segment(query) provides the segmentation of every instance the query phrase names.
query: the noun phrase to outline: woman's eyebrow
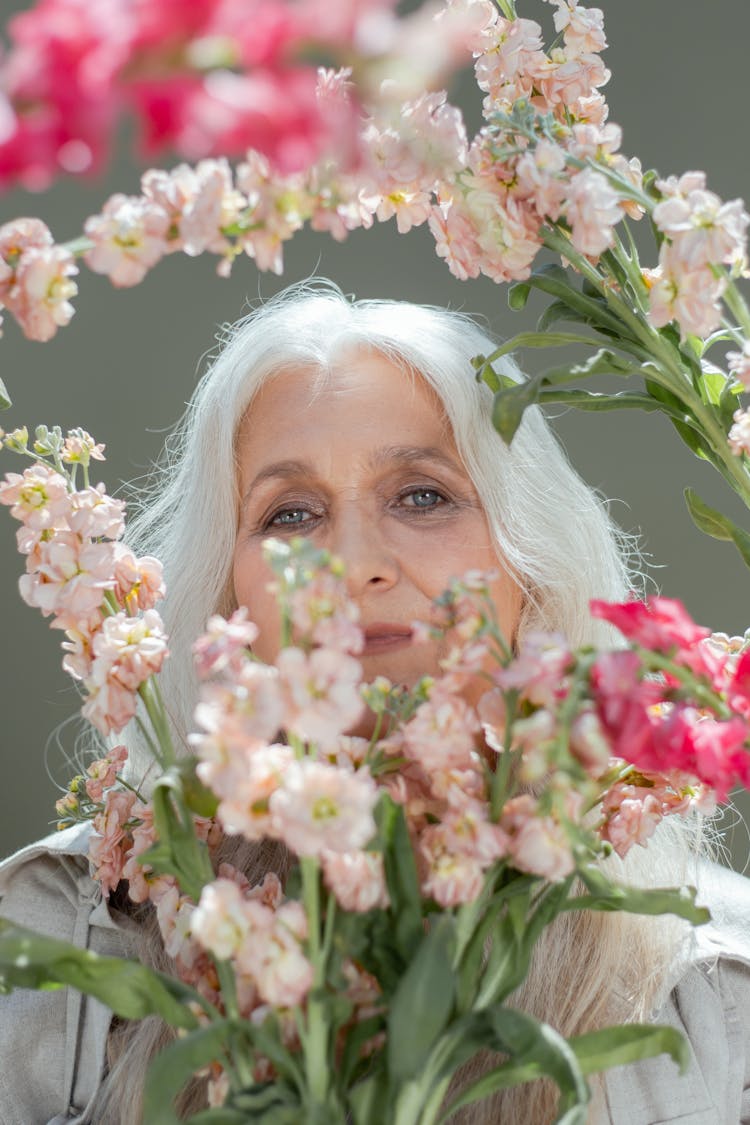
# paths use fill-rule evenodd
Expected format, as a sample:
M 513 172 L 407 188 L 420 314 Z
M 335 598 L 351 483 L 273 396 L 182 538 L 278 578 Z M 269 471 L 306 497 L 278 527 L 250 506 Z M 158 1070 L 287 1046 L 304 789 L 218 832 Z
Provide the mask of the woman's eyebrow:
M 433 446 L 387 446 L 377 450 L 369 462 L 374 469 L 381 469 L 393 463 L 413 463 L 427 460 L 435 462 L 455 471 L 460 467 L 460 462 L 440 448 Z
M 432 446 L 387 446 L 376 450 L 370 459 L 370 467 L 374 470 L 380 470 L 394 464 L 407 464 L 431 460 L 455 472 L 460 466 L 456 459 L 451 457 L 438 447 Z M 243 498 L 243 504 L 247 502 L 255 489 L 263 482 L 270 479 L 282 479 L 302 476 L 311 477 L 315 476 L 314 468 L 309 462 L 293 459 L 286 459 L 266 466 L 257 473 L 248 487 Z

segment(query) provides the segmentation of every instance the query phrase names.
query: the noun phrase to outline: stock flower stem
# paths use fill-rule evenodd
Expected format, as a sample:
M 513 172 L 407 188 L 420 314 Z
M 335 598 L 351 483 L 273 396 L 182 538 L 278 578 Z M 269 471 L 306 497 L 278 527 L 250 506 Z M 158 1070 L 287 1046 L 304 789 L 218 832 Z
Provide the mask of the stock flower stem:
M 739 323 L 745 336 L 750 338 L 750 310 L 734 281 L 730 278 L 727 282 L 727 286 L 723 295 L 724 301 Z
M 141 684 L 138 689 L 138 694 L 143 702 L 155 734 L 160 753 L 160 764 L 164 770 L 175 764 L 176 758 L 166 713 L 156 679 L 152 676 Z
M 325 981 L 327 950 L 321 943 L 320 874 L 318 861 L 311 857 L 301 857 L 300 864 L 302 879 L 303 899 L 308 925 L 308 953 L 313 969 L 313 984 L 307 1000 L 307 1025 L 304 1040 L 306 1079 L 310 1100 L 310 1110 L 320 1112 L 326 1105 L 328 1093 L 328 1031 L 321 994 Z

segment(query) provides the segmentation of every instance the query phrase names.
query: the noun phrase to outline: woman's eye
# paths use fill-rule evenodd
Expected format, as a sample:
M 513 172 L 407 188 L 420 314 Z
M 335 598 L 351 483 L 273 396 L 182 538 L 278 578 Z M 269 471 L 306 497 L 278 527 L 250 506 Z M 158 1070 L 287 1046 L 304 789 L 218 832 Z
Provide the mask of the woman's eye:
M 314 518 L 312 514 L 309 510 L 302 507 L 293 507 L 280 510 L 274 513 L 265 521 L 265 528 L 276 527 L 294 527 L 308 522 Z
M 429 510 L 445 503 L 445 497 L 434 488 L 424 488 L 412 489 L 402 495 L 402 500 L 407 506 L 422 510 Z

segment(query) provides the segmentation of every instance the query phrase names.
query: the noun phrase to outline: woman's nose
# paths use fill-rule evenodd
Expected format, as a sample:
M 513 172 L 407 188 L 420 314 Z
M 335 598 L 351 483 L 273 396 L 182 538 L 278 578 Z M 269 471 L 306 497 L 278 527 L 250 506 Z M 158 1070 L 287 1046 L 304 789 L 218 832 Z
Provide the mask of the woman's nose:
M 355 599 L 369 591 L 390 589 L 398 580 L 400 572 L 398 560 L 394 552 L 385 541 L 382 533 L 375 520 L 359 517 L 343 519 L 335 528 L 330 547 L 332 553 L 340 558 L 344 564 L 347 589 L 350 596 Z

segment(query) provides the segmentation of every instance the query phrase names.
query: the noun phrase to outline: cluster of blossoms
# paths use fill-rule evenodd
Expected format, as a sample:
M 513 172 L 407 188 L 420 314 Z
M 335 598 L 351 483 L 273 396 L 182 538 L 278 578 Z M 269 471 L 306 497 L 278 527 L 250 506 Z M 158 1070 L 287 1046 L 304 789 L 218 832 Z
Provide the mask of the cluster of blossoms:
M 164 595 L 161 564 L 150 556 L 139 558 L 120 540 L 124 530 L 123 503 L 107 495 L 103 485 L 88 485 L 88 467 L 91 459 L 103 459 L 103 449 L 83 430 L 72 430 L 64 439 L 59 429 L 38 428 L 31 450 L 25 428 L 3 436 L 3 445 L 35 460 L 22 474 L 8 473 L 0 484 L 0 500 L 22 524 L 17 533 L 18 550 L 26 557 L 26 572 L 18 582 L 23 600 L 52 619 L 50 625 L 65 634 L 63 667 L 80 685 L 84 695 L 83 714 L 103 735 L 119 732 L 136 713 L 139 688 L 160 669 L 167 654 L 166 637 L 159 614 L 153 607 Z M 83 470 L 84 488 L 74 487 L 78 468 Z

